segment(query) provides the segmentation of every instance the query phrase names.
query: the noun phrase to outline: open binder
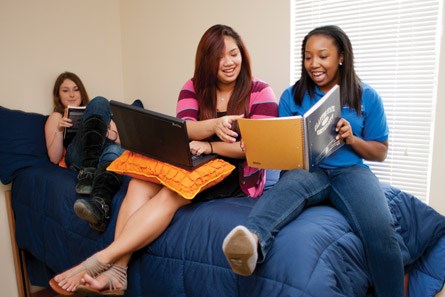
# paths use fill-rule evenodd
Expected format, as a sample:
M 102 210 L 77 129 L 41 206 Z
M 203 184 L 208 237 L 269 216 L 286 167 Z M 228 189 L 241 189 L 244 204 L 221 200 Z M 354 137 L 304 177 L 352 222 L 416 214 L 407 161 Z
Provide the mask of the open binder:
M 300 169 L 311 170 L 325 158 L 343 145 L 343 141 L 336 141 L 337 132 L 335 130 L 336 125 L 341 116 L 340 93 L 340 87 L 336 85 L 328 92 L 302 116 L 296 116 L 275 118 L 259 119 L 247 119 L 243 118 L 238 120 L 239 127 L 241 132 L 241 138 L 244 143 L 248 165 L 255 168 L 290 170 L 291 169 Z

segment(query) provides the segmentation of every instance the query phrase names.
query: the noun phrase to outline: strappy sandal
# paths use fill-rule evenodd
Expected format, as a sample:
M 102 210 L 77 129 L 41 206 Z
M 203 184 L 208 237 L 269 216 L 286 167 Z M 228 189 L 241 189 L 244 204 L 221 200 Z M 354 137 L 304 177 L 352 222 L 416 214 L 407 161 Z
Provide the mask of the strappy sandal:
M 100 274 L 107 279 L 108 285 L 106 290 L 98 290 L 94 289 L 89 286 L 80 285 L 77 287 L 76 294 L 88 296 L 92 295 L 113 296 L 120 296 L 124 295 L 125 291 L 127 288 L 127 267 L 121 266 L 122 265 L 113 264 L 110 269 L 107 270 Z M 118 283 L 123 287 L 117 288 L 116 283 Z
M 79 265 L 83 266 L 69 275 L 65 278 L 71 278 L 78 274 L 82 273 L 83 276 L 86 273 L 93 277 L 98 276 L 101 272 L 105 271 L 111 267 L 111 264 L 103 264 L 97 259 L 95 255 L 94 255 L 84 261 Z M 49 282 L 49 284 L 53 290 L 57 293 L 61 295 L 68 296 L 74 295 L 74 291 L 68 291 L 59 286 L 58 281 L 53 277 Z

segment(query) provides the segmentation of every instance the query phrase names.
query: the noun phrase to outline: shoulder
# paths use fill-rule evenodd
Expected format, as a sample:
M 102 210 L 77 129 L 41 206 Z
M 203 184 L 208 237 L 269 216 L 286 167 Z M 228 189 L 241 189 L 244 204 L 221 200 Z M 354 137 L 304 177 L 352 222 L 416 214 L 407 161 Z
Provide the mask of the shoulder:
M 278 113 L 278 103 L 274 92 L 269 84 L 263 81 L 255 78 L 252 82 L 252 85 L 249 102 L 249 117 L 257 118 L 268 117 L 276 117 Z
M 252 92 L 260 92 L 265 89 L 270 88 L 272 87 L 266 82 L 262 80 L 257 78 L 253 78 L 252 83 Z
M 59 120 L 64 116 L 60 113 L 58 112 L 54 112 L 52 113 L 48 116 L 47 122 L 48 121 L 52 121 Z
M 280 106 L 286 106 L 295 105 L 295 103 L 293 93 L 293 87 L 292 85 L 288 87 L 281 93 L 279 104 L 280 104 Z
M 252 79 L 252 84 L 250 98 L 251 104 L 254 104 L 264 102 L 277 102 L 275 94 L 271 86 L 267 83 L 266 82 L 256 78 Z
M 181 90 L 179 94 L 177 103 L 176 108 L 176 116 L 183 119 L 190 120 L 195 120 L 198 115 L 198 103 L 195 92 L 193 81 L 191 80 L 186 81 Z
M 48 129 L 52 129 L 57 126 L 59 121 L 63 116 L 58 112 L 52 112 L 48 117 L 45 123 L 45 128 Z
M 363 103 L 367 102 L 372 103 L 376 101 L 381 101 L 381 97 L 377 90 L 365 83 L 362 83 L 362 97 Z
M 293 98 L 293 85 L 291 85 L 285 89 L 282 93 L 280 97 L 280 101 L 283 100 L 290 100 L 288 99 Z
M 195 92 L 193 80 L 191 79 L 190 79 L 186 81 L 183 85 L 181 89 L 182 90 L 186 90 L 190 91 Z
M 180 101 L 184 99 L 196 99 L 194 84 L 192 80 L 190 78 L 189 80 L 185 82 L 180 91 L 180 93 L 178 99 Z
M 368 116 L 375 114 L 376 114 L 380 117 L 384 112 L 384 106 L 383 101 L 378 91 L 369 85 L 364 83 L 362 83 L 362 111 Z

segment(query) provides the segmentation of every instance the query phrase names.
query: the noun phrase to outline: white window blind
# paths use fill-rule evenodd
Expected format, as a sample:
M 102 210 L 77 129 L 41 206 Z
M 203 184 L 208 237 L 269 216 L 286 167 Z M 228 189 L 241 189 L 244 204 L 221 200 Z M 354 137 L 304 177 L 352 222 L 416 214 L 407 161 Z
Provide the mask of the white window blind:
M 353 46 L 356 70 L 360 78 L 378 91 L 383 99 L 390 131 L 388 158 L 383 162 L 367 162 L 380 180 L 411 193 L 426 202 L 429 191 L 434 114 L 437 85 L 438 63 L 441 28 L 441 11 L 440 0 L 375 0 L 367 3 L 360 0 L 346 0 L 342 1 L 326 0 L 291 0 L 291 85 L 300 78 L 301 66 L 301 43 L 305 35 L 312 29 L 321 25 L 338 25 L 348 34 Z

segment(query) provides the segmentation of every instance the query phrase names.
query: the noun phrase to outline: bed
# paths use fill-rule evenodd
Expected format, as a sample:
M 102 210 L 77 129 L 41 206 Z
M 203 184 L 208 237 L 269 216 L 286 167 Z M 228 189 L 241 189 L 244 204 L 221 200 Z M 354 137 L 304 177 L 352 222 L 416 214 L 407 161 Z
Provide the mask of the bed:
M 129 266 L 129 286 L 125 296 L 235 296 L 373 296 L 372 283 L 369 277 L 362 244 L 340 213 L 328 205 L 322 205 L 306 209 L 302 214 L 279 233 L 264 263 L 258 266 L 254 274 L 249 277 L 238 276 L 232 272 L 221 250 L 222 242 L 225 236 L 234 226 L 244 223 L 249 212 L 257 200 L 245 197 L 223 199 L 189 205 L 179 210 L 165 233 L 154 242 L 134 254 Z M 101 234 L 89 228 L 87 223 L 77 218 L 73 212 L 73 203 L 78 197 L 74 190 L 76 179 L 76 173 L 50 163 L 46 155 L 43 130 L 46 116 L 39 114 L 0 108 L 0 177 L 3 183 L 12 182 L 12 203 L 15 216 L 17 245 L 27 254 L 27 269 L 32 285 L 47 286 L 50 277 L 74 265 L 111 242 L 118 210 L 126 192 L 128 177 L 114 198 L 111 221 L 106 231 Z M 424 297 L 433 296 L 442 289 L 445 279 L 445 218 L 415 197 L 388 185 L 383 185 L 393 217 L 409 283 L 408 296 Z M 269 174 L 268 187 L 273 184 L 275 174 Z

